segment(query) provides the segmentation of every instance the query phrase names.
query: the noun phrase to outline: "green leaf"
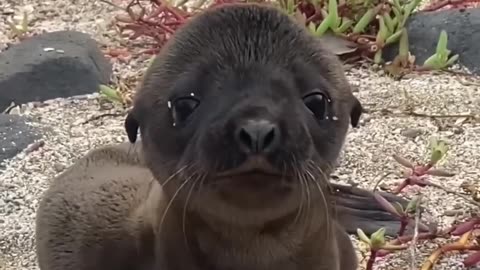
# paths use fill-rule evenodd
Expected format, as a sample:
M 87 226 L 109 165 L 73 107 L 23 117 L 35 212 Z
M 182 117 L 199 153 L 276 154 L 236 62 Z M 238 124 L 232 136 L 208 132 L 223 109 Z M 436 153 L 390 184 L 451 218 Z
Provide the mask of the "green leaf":
M 382 53 L 382 49 L 380 49 L 375 53 L 374 58 L 374 63 L 379 64 L 383 62 Z
M 386 12 L 383 16 L 384 20 L 385 23 L 388 28 L 388 29 L 390 33 L 394 33 L 395 31 L 395 24 L 393 20 L 389 14 L 387 13 Z
M 431 155 L 430 160 L 431 164 L 435 164 L 443 158 L 446 154 L 448 150 L 448 146 L 446 142 L 442 140 L 438 140 L 434 139 L 431 142 Z
M 398 0 L 393 0 L 393 7 L 399 10 L 403 9 L 402 8 L 402 5 L 400 5 L 400 1 Z
M 394 11 L 395 17 L 394 16 L 393 20 L 396 21 L 396 27 L 397 25 L 396 31 L 404 27 L 400 25 L 400 22 L 403 21 L 403 17 L 404 17 L 400 9 L 396 8 L 397 7 L 392 7 L 393 13 Z
M 383 17 L 381 16 L 378 18 L 379 22 L 379 30 L 377 34 L 376 41 L 376 43 L 380 45 L 380 44 L 383 45 L 385 41 L 390 34 L 386 25 Z
M 370 245 L 371 243 L 370 239 L 367 236 L 359 227 L 357 230 L 357 234 L 360 240 Z
M 333 16 L 332 16 L 329 14 L 320 24 L 317 28 L 315 33 L 317 36 L 321 36 L 330 28 L 331 28 L 333 20 Z
M 375 8 L 368 9 L 367 11 L 361 18 L 357 23 L 354 28 L 352 32 L 356 34 L 363 32 L 365 29 L 375 17 L 379 10 L 376 6 Z
M 338 29 L 340 27 L 342 20 L 342 18 L 338 17 L 337 18 L 337 19 L 335 23 L 334 24 L 334 29 Z
M 340 19 L 338 15 L 338 13 L 337 0 L 329 0 L 328 7 L 328 12 L 329 16 L 332 16 L 330 24 L 331 28 L 334 29 L 338 28 L 340 24 Z
M 109 101 L 113 102 L 117 102 L 122 103 L 123 101 L 117 91 L 105 85 L 101 84 L 100 86 L 99 84 L 99 92 L 106 97 Z
M 310 22 L 307 27 L 308 27 L 309 31 L 314 34 L 315 34 L 316 30 L 316 25 L 312 22 Z
M 391 44 L 397 42 L 400 38 L 403 32 L 404 31 L 400 30 L 396 32 L 387 38 L 385 42 L 386 45 Z
M 405 14 L 407 16 L 411 15 L 411 14 L 420 3 L 423 0 L 411 0 L 409 3 L 404 6 Z
M 434 53 L 433 55 L 426 59 L 424 62 L 423 66 L 432 69 L 438 69 L 439 64 L 436 53 L 435 55 Z
M 406 23 L 413 10 L 417 7 L 421 0 L 413 0 L 404 6 L 403 7 L 403 17 L 400 24 L 401 27 L 405 26 Z
M 402 7 L 399 1 L 400 0 L 393 0 L 393 1 L 394 6 L 392 6 L 400 11 L 401 9 L 402 11 Z
M 385 244 L 385 228 L 382 227 L 371 235 L 370 239 L 371 245 L 372 248 L 377 250 L 382 248 Z
M 398 31 L 402 29 L 401 27 L 397 27 L 398 25 L 399 19 L 398 17 L 394 17 L 392 20 L 394 28 L 394 30 L 392 32 Z
M 294 0 L 287 0 L 287 10 L 288 14 L 292 14 L 293 13 L 295 8 L 295 4 Z
M 438 42 L 436 48 L 436 54 L 441 56 L 441 55 L 446 53 L 447 49 L 448 38 L 447 34 L 445 30 L 442 30 L 440 34 Z
M 447 67 L 453 65 L 455 61 L 457 61 L 459 57 L 459 55 L 457 54 L 455 55 L 453 55 L 447 62 L 445 66 Z
M 23 15 L 22 22 L 22 30 L 24 33 L 28 32 L 28 13 L 25 11 Z
M 335 29 L 334 32 L 339 33 L 343 33 L 347 30 L 352 26 L 354 22 L 348 18 L 344 17 L 342 21 L 343 21 L 339 28 Z
M 409 45 L 408 34 L 405 28 L 403 30 L 402 28 L 402 33 L 400 38 L 399 51 L 399 56 L 404 60 L 408 58 L 409 50 Z
M 412 200 L 411 199 L 407 206 L 405 210 L 405 212 L 409 213 L 413 213 L 417 211 L 418 206 L 421 200 L 421 195 L 417 195 L 419 196 L 415 196 Z

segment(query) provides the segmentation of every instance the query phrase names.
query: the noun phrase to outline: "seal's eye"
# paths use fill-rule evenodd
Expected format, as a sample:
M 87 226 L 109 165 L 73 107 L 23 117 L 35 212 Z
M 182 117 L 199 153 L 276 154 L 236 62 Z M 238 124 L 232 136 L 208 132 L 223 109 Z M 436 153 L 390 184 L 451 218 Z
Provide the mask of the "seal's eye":
M 174 122 L 176 123 L 185 121 L 193 112 L 196 109 L 200 102 L 196 98 L 190 97 L 182 97 L 175 100 L 172 105 L 172 114 Z
M 317 119 L 321 120 L 326 119 L 327 115 L 327 107 L 329 102 L 329 98 L 324 94 L 319 92 L 314 92 L 304 96 L 303 100 L 308 109 L 312 112 Z

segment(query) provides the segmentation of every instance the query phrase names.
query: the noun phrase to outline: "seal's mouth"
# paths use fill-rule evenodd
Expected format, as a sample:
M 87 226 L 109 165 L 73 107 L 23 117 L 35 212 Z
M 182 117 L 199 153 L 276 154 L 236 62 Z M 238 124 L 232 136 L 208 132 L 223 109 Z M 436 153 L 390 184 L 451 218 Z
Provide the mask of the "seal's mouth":
M 247 160 L 238 167 L 217 173 L 214 178 L 214 183 L 229 186 L 232 188 L 248 189 L 254 189 L 258 190 L 263 188 L 278 187 L 282 184 L 287 177 L 287 175 L 274 167 L 262 156 L 254 156 Z
M 271 165 L 271 163 L 266 160 L 263 156 L 253 156 L 249 158 L 239 166 L 235 168 L 220 172 L 216 174 L 216 178 L 226 178 L 238 176 L 257 176 L 278 177 L 284 177 L 285 175 L 277 169 Z

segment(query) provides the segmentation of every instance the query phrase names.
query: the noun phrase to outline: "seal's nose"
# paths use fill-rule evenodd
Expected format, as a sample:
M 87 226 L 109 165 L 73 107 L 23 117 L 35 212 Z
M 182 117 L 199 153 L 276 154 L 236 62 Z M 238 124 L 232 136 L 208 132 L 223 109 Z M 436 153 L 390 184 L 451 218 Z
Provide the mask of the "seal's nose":
M 274 150 L 278 147 L 280 140 L 280 132 L 278 126 L 270 121 L 266 120 L 248 120 L 242 125 L 238 127 L 235 133 L 235 138 L 241 149 L 248 153 L 257 154 L 270 152 Z

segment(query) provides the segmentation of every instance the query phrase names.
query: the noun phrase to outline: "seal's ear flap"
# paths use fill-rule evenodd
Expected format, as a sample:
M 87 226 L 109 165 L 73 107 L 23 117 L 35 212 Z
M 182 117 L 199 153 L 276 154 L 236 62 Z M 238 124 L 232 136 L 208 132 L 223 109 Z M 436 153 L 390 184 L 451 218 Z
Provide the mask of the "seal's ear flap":
M 363 112 L 363 108 L 359 100 L 354 96 L 353 97 L 353 104 L 350 112 L 351 124 L 354 128 L 358 126 L 359 120 Z
M 135 143 L 136 141 L 139 127 L 139 123 L 137 119 L 136 120 L 135 115 L 133 111 L 129 112 L 125 120 L 124 125 L 125 129 L 127 133 L 128 138 L 131 143 Z

